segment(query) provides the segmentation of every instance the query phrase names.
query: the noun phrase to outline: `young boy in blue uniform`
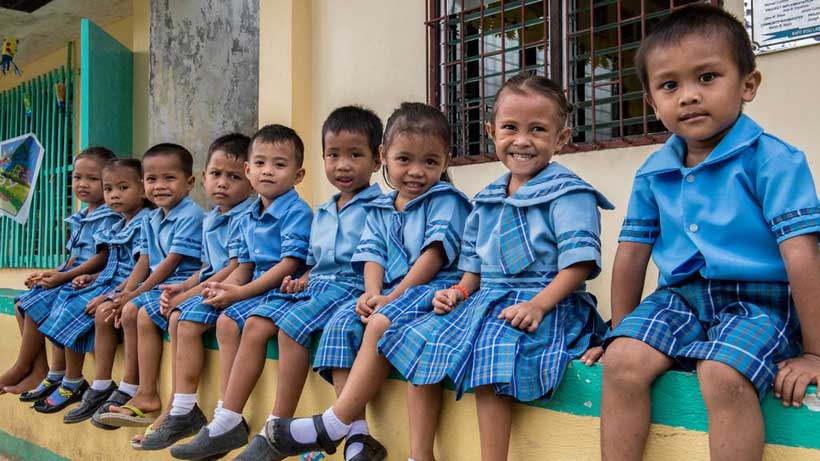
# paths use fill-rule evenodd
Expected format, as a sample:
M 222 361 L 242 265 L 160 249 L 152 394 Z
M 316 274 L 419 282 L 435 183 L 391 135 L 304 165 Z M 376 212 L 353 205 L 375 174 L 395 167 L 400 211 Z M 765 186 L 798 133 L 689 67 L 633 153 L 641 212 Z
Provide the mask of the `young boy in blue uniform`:
M 246 166 L 246 175 L 259 196 L 239 222 L 239 234 L 231 244 L 239 248 L 238 267 L 223 283 L 207 283 L 203 291 L 204 303 L 217 309 L 224 309 L 217 319 L 217 337 L 220 342 L 220 366 L 230 368 L 234 361 L 239 344 L 240 332 L 254 309 L 273 300 L 286 276 L 301 275 L 307 257 L 312 218 L 312 210 L 298 195 L 294 188 L 304 177 L 303 161 L 304 147 L 302 140 L 293 129 L 279 125 L 269 125 L 262 128 L 253 136 Z M 202 428 L 188 444 L 171 448 L 171 455 L 180 459 L 199 459 L 221 454 L 247 443 L 248 428 L 241 414 L 218 405 L 213 422 Z
M 152 305 L 158 305 L 161 294 L 160 285 L 178 283 L 187 279 L 201 267 L 203 211 L 188 195 L 194 184 L 193 159 L 189 151 L 182 146 L 167 143 L 153 146 L 143 155 L 143 179 L 146 197 L 158 207 L 147 216 L 141 232 L 144 244 L 134 271 L 135 276 L 145 280 L 136 289 L 119 294 L 106 309 L 112 316 L 120 316 L 125 338 L 125 366 L 122 381 L 140 385 L 130 402 L 120 407 L 111 405 L 108 413 L 100 415 L 100 422 L 113 426 L 132 425 L 147 425 L 150 421 L 143 412 L 159 410 L 147 406 L 143 400 L 149 400 L 146 396 L 156 395 L 157 376 L 162 349 L 162 339 L 159 331 L 152 338 L 137 331 L 155 328 L 144 311 Z M 121 312 L 116 311 L 122 306 Z
M 648 102 L 673 136 L 637 171 L 613 269 L 612 296 L 612 330 L 605 352 L 601 420 L 603 459 L 641 459 L 649 428 L 651 411 L 650 386 L 658 376 L 675 365 L 696 370 L 709 417 L 711 459 L 762 459 L 765 431 L 759 401 L 772 387 L 785 404 L 799 406 L 807 384 L 820 374 L 820 258 L 817 235 L 820 230 L 820 203 L 803 153 L 766 132 L 742 112 L 742 105 L 752 101 L 762 80 L 744 25 L 719 8 L 699 5 L 676 10 L 643 40 L 635 62 Z M 660 271 L 659 289 L 641 302 L 646 266 L 651 255 Z

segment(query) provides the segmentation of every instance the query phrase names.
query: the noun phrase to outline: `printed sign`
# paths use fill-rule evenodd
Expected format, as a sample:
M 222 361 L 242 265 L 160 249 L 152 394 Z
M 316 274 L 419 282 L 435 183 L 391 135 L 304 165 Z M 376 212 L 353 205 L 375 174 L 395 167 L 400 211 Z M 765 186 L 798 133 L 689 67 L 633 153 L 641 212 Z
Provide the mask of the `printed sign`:
M 25 224 L 28 216 L 34 189 L 45 150 L 32 133 L 0 142 L 0 215 L 8 216 L 20 224 Z
M 745 0 L 745 23 L 756 54 L 761 54 L 786 49 L 820 43 L 820 0 Z

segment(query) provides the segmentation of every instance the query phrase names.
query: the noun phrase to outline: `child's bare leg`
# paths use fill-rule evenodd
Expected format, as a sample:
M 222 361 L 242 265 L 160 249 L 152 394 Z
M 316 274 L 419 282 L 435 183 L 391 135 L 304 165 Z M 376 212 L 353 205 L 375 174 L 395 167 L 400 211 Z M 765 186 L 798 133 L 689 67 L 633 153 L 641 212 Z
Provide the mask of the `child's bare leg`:
M 710 456 L 712 461 L 733 460 L 762 460 L 765 441 L 765 428 L 759 402 L 757 391 L 749 380 L 733 368 L 720 362 L 706 360 L 699 363 L 697 367 L 697 374 L 708 413 Z
M 179 318 L 181 314 L 180 310 L 175 310 L 170 313 L 168 321 L 168 329 L 171 353 L 171 385 L 169 391 L 169 397 L 167 400 L 167 404 L 162 408 L 162 412 L 155 422 L 156 428 L 160 425 L 164 419 L 170 412 L 176 387 L 176 370 L 177 364 L 176 357 L 176 353 L 178 345 L 178 332 Z
M 106 321 L 106 317 L 110 314 L 99 309 L 95 313 L 95 380 L 108 380 L 112 379 L 112 371 L 115 358 L 118 341 L 117 335 L 112 321 Z M 128 382 L 124 377 L 124 381 Z
M 241 332 L 236 321 L 225 315 L 220 315 L 217 320 L 216 329 L 216 334 L 219 346 L 220 374 L 220 395 L 224 396 L 226 394 L 229 380 L 233 364 L 237 355 L 240 343 L 240 336 Z
M 417 461 L 434 461 L 434 443 L 441 405 L 442 391 L 440 384 L 416 386 L 408 385 L 407 399 L 410 431 L 410 457 Z
M 241 413 L 250 395 L 264 368 L 268 340 L 276 334 L 277 329 L 274 323 L 268 318 L 253 316 L 247 320 L 241 336 L 241 341 L 230 371 L 230 376 L 223 399 L 223 407 L 237 413 Z M 222 362 L 221 366 L 227 366 L 230 364 Z M 278 369 L 283 370 L 281 362 Z M 277 394 L 280 392 L 277 386 Z
M 71 379 L 76 379 L 83 376 L 83 369 L 85 354 L 80 352 L 73 351 L 67 348 L 64 350 L 66 362 L 66 378 Z
M 378 342 L 391 323 L 387 317 L 375 313 L 370 319 L 364 334 L 362 343 L 346 383 L 337 401 L 332 408 L 338 419 L 346 424 L 364 417 L 367 403 L 374 398 L 387 378 L 390 370 L 390 364 L 383 356 L 379 355 L 377 348 Z
M 273 407 L 272 414 L 281 417 L 293 417 L 306 381 L 310 365 L 309 350 L 295 341 L 280 329 L 278 335 L 279 354 L 278 373 L 275 402 Z
M 671 367 L 673 363 L 672 359 L 643 342 L 628 337 L 618 337 L 607 347 L 603 371 L 601 421 L 601 441 L 602 459 L 607 460 L 641 460 L 650 426 L 651 418 L 651 399 L 650 388 L 656 378 Z
M 162 354 L 162 339 L 161 332 L 144 309 L 139 309 L 137 316 L 137 322 L 138 340 L 137 344 L 138 356 L 139 384 L 138 390 L 128 403 L 144 411 L 149 412 L 159 410 L 161 406 L 157 384 L 160 362 Z M 112 406 L 110 411 L 129 414 L 130 410 L 123 410 L 116 406 Z
M 37 324 L 28 316 L 23 316 L 20 312 L 18 306 L 15 306 L 15 312 L 21 332 L 21 339 L 20 348 L 15 362 L 0 378 L 0 386 L 7 387 L 16 387 L 36 368 L 40 370 L 47 370 L 48 366 L 46 361 L 44 336 L 39 332 Z M 38 382 L 42 380 L 45 373 L 34 382 L 35 387 Z M 7 392 L 14 392 L 16 389 L 9 388 Z M 30 390 L 27 388 L 19 392 Z
M 66 370 L 66 357 L 65 350 L 54 345 L 51 345 L 51 350 L 52 352 L 50 368 L 52 370 Z
M 177 355 L 175 359 L 175 392 L 182 394 L 193 394 L 197 392 L 205 357 L 205 351 L 201 336 L 212 326 L 205 324 L 187 321 L 182 321 L 178 323 L 177 334 Z
M 511 428 L 512 402 L 510 398 L 496 395 L 491 384 L 475 388 L 476 398 L 476 403 L 480 435 L 481 457 L 482 461 L 505 461 L 507 457 Z
M 121 322 L 124 339 L 124 365 L 122 381 L 131 384 L 139 384 L 138 336 L 138 330 L 137 323 L 139 308 L 131 303 L 127 303 L 122 309 L 121 318 Z

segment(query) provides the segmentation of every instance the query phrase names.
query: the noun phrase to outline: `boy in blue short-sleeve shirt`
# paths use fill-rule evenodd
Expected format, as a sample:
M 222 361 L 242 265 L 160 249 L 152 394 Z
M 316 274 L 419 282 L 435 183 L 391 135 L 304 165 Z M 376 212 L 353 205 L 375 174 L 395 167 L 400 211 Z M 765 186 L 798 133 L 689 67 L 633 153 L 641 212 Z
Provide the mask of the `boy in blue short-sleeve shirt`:
M 759 401 L 773 388 L 784 405 L 799 406 L 808 384 L 820 377 L 820 256 L 817 235 L 820 230 L 820 203 L 803 153 L 768 133 L 740 111 L 743 104 L 753 101 L 761 79 L 744 25 L 719 8 L 699 4 L 675 11 L 644 39 L 635 61 L 650 106 L 673 135 L 637 172 L 613 270 L 612 295 L 612 332 L 605 347 L 601 420 L 603 459 L 641 459 L 649 428 L 651 411 L 650 387 L 655 378 L 676 364 L 697 373 L 709 417 L 711 459 L 762 459 L 765 433 Z M 650 255 L 660 270 L 658 290 L 640 302 Z

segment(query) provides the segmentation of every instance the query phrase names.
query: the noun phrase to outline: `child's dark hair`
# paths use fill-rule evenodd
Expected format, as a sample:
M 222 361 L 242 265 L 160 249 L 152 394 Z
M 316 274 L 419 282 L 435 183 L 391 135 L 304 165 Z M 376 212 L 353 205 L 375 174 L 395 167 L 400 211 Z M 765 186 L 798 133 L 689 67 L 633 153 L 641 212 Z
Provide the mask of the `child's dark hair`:
M 289 127 L 277 124 L 271 124 L 260 128 L 253 136 L 250 141 L 250 150 L 256 142 L 273 144 L 287 142 L 293 143 L 294 148 L 295 158 L 298 168 L 302 168 L 304 157 L 304 145 L 302 140 L 295 130 Z
M 559 123 L 562 127 L 566 125 L 568 114 L 572 111 L 562 87 L 547 77 L 540 76 L 534 73 L 525 72 L 516 75 L 505 82 L 496 93 L 495 99 L 490 116 L 489 122 L 493 125 L 497 112 L 498 102 L 503 92 L 513 92 L 518 94 L 533 93 L 540 95 L 549 99 L 554 103 L 557 113 Z
M 678 45 L 685 37 L 696 35 L 712 37 L 718 37 L 727 46 L 733 58 L 741 76 L 746 76 L 756 69 L 755 55 L 748 35 L 742 23 L 729 13 L 718 7 L 699 3 L 686 6 L 676 10 L 658 23 L 655 27 L 642 41 L 635 58 L 636 71 L 644 91 L 649 91 L 647 67 L 647 58 L 650 52 L 657 48 Z
M 104 165 L 110 160 L 116 158 L 115 154 L 109 149 L 101 146 L 93 146 L 86 149 L 82 151 L 75 157 L 74 162 L 75 161 L 85 158 L 89 158 L 94 159 L 100 162 Z
M 337 134 L 342 131 L 346 131 L 356 133 L 360 133 L 366 136 L 371 153 L 374 157 L 378 157 L 378 149 L 381 142 L 383 127 L 381 120 L 376 113 L 369 109 L 359 106 L 342 106 L 332 111 L 325 121 L 322 127 L 322 151 L 325 152 L 325 136 L 329 133 Z
M 231 133 L 219 137 L 211 143 L 209 147 L 205 165 L 208 165 L 215 151 L 220 150 L 233 159 L 247 161 L 248 152 L 250 145 L 250 137 L 240 133 Z
M 143 156 L 142 160 L 144 161 L 149 158 L 168 155 L 177 157 L 186 176 L 189 177 L 193 175 L 193 158 L 191 153 L 184 147 L 180 145 L 171 143 L 161 143 L 153 146 L 148 149 Z
M 447 118 L 441 111 L 427 104 L 416 102 L 403 102 L 389 117 L 385 126 L 382 144 L 385 154 L 398 134 L 418 134 L 438 139 L 445 151 L 446 155 L 450 156 L 451 144 L 451 132 Z M 388 186 L 393 187 L 390 181 L 386 161 L 382 167 L 382 174 Z M 445 167 L 440 177 L 440 181 L 452 182 Z
M 121 159 L 115 158 L 108 161 L 103 168 L 103 172 L 121 169 L 130 171 L 141 181 L 143 173 L 141 161 L 139 159 L 125 158 Z M 146 198 L 143 198 L 143 208 L 152 208 L 154 207 L 153 203 Z

